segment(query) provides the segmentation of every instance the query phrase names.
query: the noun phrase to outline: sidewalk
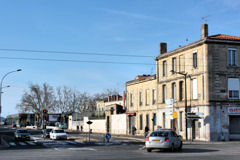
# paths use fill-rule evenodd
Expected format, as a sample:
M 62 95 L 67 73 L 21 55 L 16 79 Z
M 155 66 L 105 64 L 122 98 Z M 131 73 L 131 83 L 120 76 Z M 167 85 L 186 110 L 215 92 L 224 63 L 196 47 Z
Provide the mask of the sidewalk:
M 187 141 L 183 140 L 183 144 L 186 144 L 184 145 L 189 144 L 240 144 L 240 141 L 218 141 L 214 142 L 204 141 Z M 132 135 L 116 135 L 112 134 L 112 138 L 116 138 L 125 140 L 129 140 L 133 141 L 132 140 L 136 142 L 145 142 L 145 138 L 144 136 Z M 92 134 L 96 135 L 98 134 L 94 133 Z

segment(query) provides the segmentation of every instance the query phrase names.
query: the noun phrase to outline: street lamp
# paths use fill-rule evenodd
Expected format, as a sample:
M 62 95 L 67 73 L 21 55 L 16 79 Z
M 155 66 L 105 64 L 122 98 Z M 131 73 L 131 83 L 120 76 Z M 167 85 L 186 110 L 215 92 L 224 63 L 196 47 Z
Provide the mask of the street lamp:
M 187 110 L 188 112 L 187 105 L 187 87 L 186 82 L 188 74 L 188 73 L 173 71 L 175 70 L 171 70 L 170 72 L 180 74 L 184 76 L 185 82 L 185 127 L 186 133 L 185 131 L 186 139 L 187 141 L 188 139 L 188 134 L 187 130 L 188 126 L 187 117 Z
M 1 99 L 2 95 L 2 89 L 6 87 L 2 87 L 3 85 L 3 81 L 6 76 L 12 73 L 22 71 L 22 69 L 18 69 L 18 70 L 11 71 L 5 74 L 2 78 L 0 84 L 0 126 L 1 124 L 1 119 L 2 107 L 2 103 Z M 11 86 L 6 86 L 9 87 Z

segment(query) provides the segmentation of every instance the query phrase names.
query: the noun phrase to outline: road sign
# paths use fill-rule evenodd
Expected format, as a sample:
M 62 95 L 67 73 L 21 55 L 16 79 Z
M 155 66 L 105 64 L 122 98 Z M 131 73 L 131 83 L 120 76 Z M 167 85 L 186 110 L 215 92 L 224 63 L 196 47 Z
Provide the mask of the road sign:
M 85 122 L 89 125 L 91 125 L 93 122 L 89 120 L 90 121 Z
M 105 137 L 107 140 L 111 139 L 111 134 L 109 133 L 108 132 L 105 136 Z
M 111 134 L 109 133 L 108 132 L 105 136 L 105 137 L 107 140 L 108 142 L 111 138 Z
M 174 103 L 174 99 L 166 99 L 165 104 L 168 105 L 172 105 Z
M 187 114 L 187 118 L 190 119 L 201 119 L 202 117 L 197 114 L 198 113 L 188 112 Z
M 172 116 L 173 118 L 177 118 L 177 112 L 172 112 Z

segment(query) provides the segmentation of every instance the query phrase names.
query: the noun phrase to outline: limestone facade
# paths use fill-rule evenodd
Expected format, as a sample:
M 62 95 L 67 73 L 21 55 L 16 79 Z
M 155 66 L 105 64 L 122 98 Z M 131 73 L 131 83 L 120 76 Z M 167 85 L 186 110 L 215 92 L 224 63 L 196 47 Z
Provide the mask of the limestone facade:
M 167 43 L 160 43 L 160 53 L 156 58 L 156 75 L 133 80 L 126 83 L 127 99 L 127 112 L 129 120 L 128 129 L 131 134 L 131 125 L 135 125 L 137 134 L 143 134 L 145 126 L 149 123 L 150 130 L 154 130 L 158 126 L 165 128 L 172 128 L 185 139 L 186 137 L 186 124 L 187 130 L 188 139 L 192 139 L 210 141 L 219 141 L 240 138 L 240 131 L 239 127 L 240 121 L 240 88 L 239 84 L 240 78 L 240 37 L 220 34 L 218 35 L 208 36 L 208 25 L 204 24 L 201 29 L 201 38 L 200 40 L 178 48 L 167 53 Z M 146 106 L 146 95 L 142 100 L 142 104 L 140 107 L 140 94 L 147 95 L 147 90 L 151 91 L 149 95 L 151 100 L 152 90 L 156 90 L 156 103 L 152 104 L 150 100 Z M 187 119 L 186 123 L 186 113 L 195 113 L 199 115 L 200 119 Z M 167 103 L 172 98 L 173 108 L 169 114 Z M 176 112 L 177 117 L 173 118 L 171 112 Z M 186 93 L 185 90 L 185 75 L 186 77 Z M 185 92 L 187 97 L 185 102 Z M 149 120 L 145 120 L 147 115 Z

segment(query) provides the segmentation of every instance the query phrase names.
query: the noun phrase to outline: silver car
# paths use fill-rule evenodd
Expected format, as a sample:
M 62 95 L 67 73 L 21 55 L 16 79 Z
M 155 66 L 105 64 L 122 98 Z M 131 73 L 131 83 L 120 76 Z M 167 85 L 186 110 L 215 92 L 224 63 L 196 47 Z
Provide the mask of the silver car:
M 174 131 L 170 130 L 160 130 L 158 131 L 154 131 L 147 136 L 146 138 L 145 145 L 148 152 L 151 152 L 153 148 L 154 149 L 171 149 L 172 151 L 176 150 L 180 151 L 182 148 L 182 141 L 180 137 Z

